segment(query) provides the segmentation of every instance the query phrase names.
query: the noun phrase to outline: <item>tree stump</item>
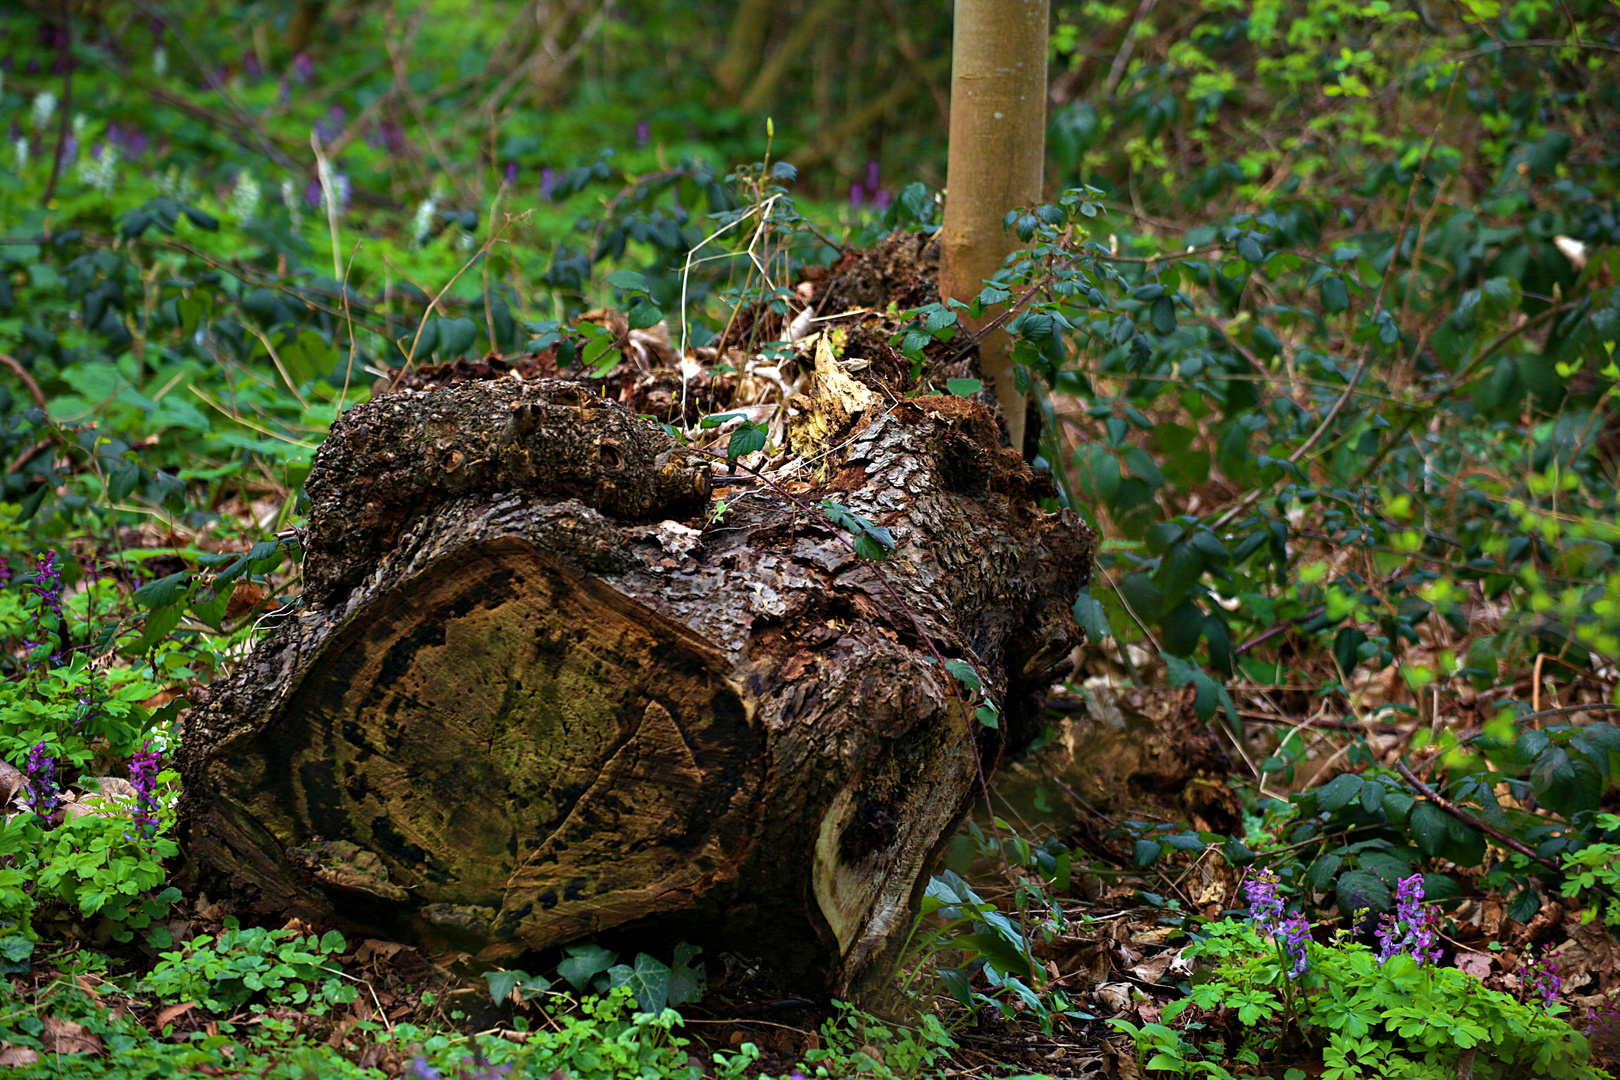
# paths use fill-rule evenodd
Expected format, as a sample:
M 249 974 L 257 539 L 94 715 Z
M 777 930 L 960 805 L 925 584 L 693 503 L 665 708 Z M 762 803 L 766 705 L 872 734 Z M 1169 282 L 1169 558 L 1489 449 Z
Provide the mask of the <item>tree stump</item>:
M 711 462 L 624 409 L 571 382 L 505 379 L 390 394 L 350 410 L 335 426 L 310 475 L 303 603 L 262 639 L 240 669 L 189 712 L 182 755 L 184 836 L 202 882 L 252 908 L 469 952 L 493 963 L 619 927 L 651 927 L 760 961 L 800 986 L 856 996 L 887 973 L 938 850 L 976 791 L 978 768 L 1040 726 L 1042 691 L 1079 636 L 1069 606 L 1089 575 L 1092 535 L 1071 514 L 1041 511 L 1042 483 L 998 440 L 991 412 L 961 398 L 904 399 L 866 409 L 821 481 L 783 480 L 806 504 L 825 497 L 889 529 L 897 547 L 882 563 L 858 559 L 826 520 L 743 474 L 711 475 Z M 972 663 L 1004 718 L 994 730 L 966 714 L 918 627 L 946 658 Z M 725 512 L 716 514 L 710 487 L 725 485 Z

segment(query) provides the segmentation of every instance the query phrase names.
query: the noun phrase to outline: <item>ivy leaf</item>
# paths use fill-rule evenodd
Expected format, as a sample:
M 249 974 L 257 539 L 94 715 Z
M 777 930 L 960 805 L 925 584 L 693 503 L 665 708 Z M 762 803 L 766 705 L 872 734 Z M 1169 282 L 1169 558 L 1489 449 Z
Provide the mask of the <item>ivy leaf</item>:
M 568 956 L 557 966 L 558 975 L 567 981 L 576 991 L 583 992 L 591 985 L 593 979 L 613 966 L 617 958 L 616 954 L 594 943 L 565 945 L 564 949 Z

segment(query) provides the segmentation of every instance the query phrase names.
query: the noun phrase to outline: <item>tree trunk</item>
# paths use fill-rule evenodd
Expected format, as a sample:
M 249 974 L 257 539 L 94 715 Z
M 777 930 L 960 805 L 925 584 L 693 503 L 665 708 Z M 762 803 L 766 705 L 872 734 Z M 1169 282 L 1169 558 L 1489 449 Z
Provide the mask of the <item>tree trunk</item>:
M 708 462 L 621 407 L 569 382 L 504 379 L 386 395 L 344 414 L 309 476 L 304 603 L 263 638 L 240 670 L 189 713 L 184 743 L 182 824 L 200 878 L 251 908 L 467 951 L 493 963 L 619 927 L 644 927 L 754 959 L 803 984 L 855 996 L 886 975 L 939 845 L 975 793 L 977 768 L 1041 723 L 1040 693 L 1078 636 L 1068 606 L 1089 574 L 1092 536 L 1072 515 L 1039 510 L 1040 481 L 997 442 L 989 412 L 960 398 L 902 400 L 859 417 L 822 490 L 796 479 L 807 501 L 826 497 L 890 529 L 897 549 L 881 564 L 856 558 L 825 521 L 740 475 L 711 479 Z M 918 634 L 921 626 L 946 658 L 971 662 L 1005 715 L 1000 731 L 976 725 Z M 707 514 L 711 482 L 728 484 L 724 513 Z
M 964 302 L 972 301 L 1015 246 L 1014 237 L 1001 224 L 1009 209 L 1037 204 L 1042 196 L 1048 39 L 1048 0 L 956 0 L 953 36 L 953 69 L 946 194 L 941 241 L 940 294 Z M 981 363 L 1006 418 L 1013 448 L 1023 449 L 1027 402 L 1014 385 L 1011 336 L 995 329 L 980 340 Z

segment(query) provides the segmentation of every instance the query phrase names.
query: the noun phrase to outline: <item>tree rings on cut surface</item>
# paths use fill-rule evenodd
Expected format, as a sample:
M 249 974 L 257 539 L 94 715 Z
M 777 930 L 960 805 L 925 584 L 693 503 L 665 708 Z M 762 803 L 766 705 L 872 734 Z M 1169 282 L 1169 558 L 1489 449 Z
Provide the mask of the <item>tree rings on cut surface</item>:
M 218 796 L 256 810 L 257 823 L 300 862 L 338 907 L 371 922 L 391 903 L 422 911 L 430 935 L 540 947 L 690 902 L 747 842 L 748 807 L 759 787 L 761 748 L 744 704 L 719 671 L 718 658 L 688 631 L 554 560 L 522 539 L 507 538 L 460 551 L 359 609 L 310 662 L 282 712 L 299 723 L 268 727 L 235 748 Z M 345 837 L 346 848 L 336 851 L 326 837 Z

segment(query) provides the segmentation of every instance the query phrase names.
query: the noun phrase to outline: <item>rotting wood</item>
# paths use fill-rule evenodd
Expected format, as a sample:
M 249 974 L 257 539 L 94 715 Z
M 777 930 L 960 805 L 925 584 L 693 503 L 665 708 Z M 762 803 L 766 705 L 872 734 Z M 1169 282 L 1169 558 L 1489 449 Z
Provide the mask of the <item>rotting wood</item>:
M 824 522 L 760 483 L 728 476 L 724 518 L 708 522 L 706 463 L 653 426 L 567 382 L 503 379 L 386 395 L 344 414 L 310 476 L 305 603 L 261 641 L 241 669 L 189 713 L 183 755 L 185 837 L 203 883 L 254 909 L 464 950 L 492 963 L 618 927 L 652 927 L 766 964 L 785 978 L 856 998 L 886 975 L 938 848 L 975 793 L 975 743 L 986 764 L 1037 729 L 1049 673 L 1079 638 L 1068 606 L 1089 575 L 1092 535 L 1071 514 L 1042 512 L 1043 485 L 999 439 L 992 413 L 962 398 L 882 399 L 853 419 L 824 486 L 790 479 L 807 500 L 827 497 L 889 529 L 898 547 L 881 565 L 858 560 Z M 1004 716 L 1000 730 L 980 727 L 965 713 L 916 629 L 920 624 L 945 657 L 972 662 Z

